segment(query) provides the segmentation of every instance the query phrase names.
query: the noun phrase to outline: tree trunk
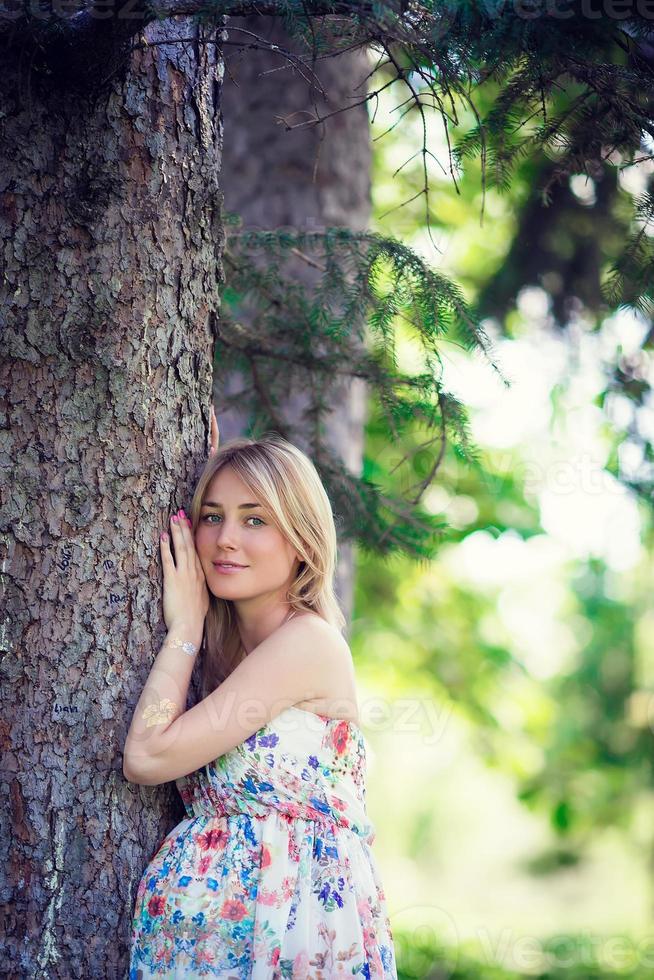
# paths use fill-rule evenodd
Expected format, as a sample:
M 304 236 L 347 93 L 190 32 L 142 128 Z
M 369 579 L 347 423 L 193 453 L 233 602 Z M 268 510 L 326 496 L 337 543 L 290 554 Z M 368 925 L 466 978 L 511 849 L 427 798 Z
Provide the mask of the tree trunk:
M 122 749 L 132 712 L 164 635 L 158 536 L 173 509 L 185 505 L 206 445 L 212 388 L 213 324 L 217 313 L 222 235 L 217 194 L 222 137 L 219 119 L 222 65 L 216 44 L 156 42 L 209 37 L 208 29 L 180 19 L 150 24 L 144 33 L 151 45 L 132 52 L 123 77 L 113 79 L 103 94 L 90 98 L 34 81 L 29 91 L 19 81 L 19 65 L 4 57 L 0 97 L 0 299 L 4 344 L 0 374 L 5 407 L 2 428 L 3 505 L 1 518 L 3 573 L 1 656 L 3 761 L 0 793 L 9 804 L 1 835 L 3 939 L 2 974 L 8 977 L 123 977 L 126 972 L 134 891 L 144 867 L 180 810 L 175 786 L 144 788 L 128 784 L 122 776 Z
M 367 111 L 364 104 L 335 115 L 318 126 L 287 130 L 277 120 L 287 116 L 291 125 L 306 117 L 308 112 L 323 114 L 361 99 L 366 94 L 362 82 L 371 68 L 366 53 L 359 51 L 326 58 L 312 66 L 328 98 L 329 102 L 294 69 L 286 67 L 282 55 L 269 51 L 251 50 L 232 56 L 229 48 L 222 104 L 225 138 L 222 175 L 225 209 L 241 215 L 244 229 L 291 229 L 317 232 L 331 225 L 365 231 L 370 218 L 370 178 L 371 146 Z M 361 474 L 366 385 L 358 379 L 346 379 L 335 395 L 327 420 L 328 442 L 353 473 Z M 251 40 L 242 30 L 250 31 L 290 51 L 299 52 L 298 42 L 287 35 L 279 17 L 228 18 L 228 29 L 231 41 Z M 215 396 L 222 441 L 244 432 L 247 420 L 241 413 L 220 407 L 223 394 L 240 390 L 243 381 L 236 377 L 223 377 L 218 366 L 215 383 Z M 336 589 L 347 620 L 352 617 L 353 547 L 348 543 L 340 542 Z M 308 393 L 292 389 L 281 413 L 286 420 L 297 424 L 308 402 Z M 287 263 L 295 279 L 309 289 L 316 278 L 315 270 L 301 260 Z

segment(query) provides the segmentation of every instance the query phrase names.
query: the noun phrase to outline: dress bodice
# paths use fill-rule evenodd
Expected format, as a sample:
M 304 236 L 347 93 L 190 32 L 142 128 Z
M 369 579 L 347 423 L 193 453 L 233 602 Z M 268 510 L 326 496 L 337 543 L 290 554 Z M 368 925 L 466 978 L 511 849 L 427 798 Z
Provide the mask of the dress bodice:
M 353 721 L 333 718 L 291 705 L 241 743 L 201 769 L 177 779 L 176 783 L 188 817 L 214 817 L 240 813 L 263 817 L 276 810 L 282 818 L 314 820 L 340 828 L 347 828 L 372 845 L 376 832 L 366 813 L 366 746 L 362 731 Z

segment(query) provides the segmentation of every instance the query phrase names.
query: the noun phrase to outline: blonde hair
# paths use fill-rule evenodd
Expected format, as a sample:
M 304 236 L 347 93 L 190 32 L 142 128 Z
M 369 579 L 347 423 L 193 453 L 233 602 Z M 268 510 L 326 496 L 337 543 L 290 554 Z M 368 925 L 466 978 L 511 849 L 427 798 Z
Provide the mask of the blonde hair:
M 194 534 L 198 526 L 202 504 L 211 481 L 223 467 L 230 465 L 268 512 L 278 528 L 302 559 L 287 594 L 289 603 L 296 611 L 311 610 L 342 631 L 346 622 L 333 590 L 337 556 L 337 538 L 331 504 L 315 466 L 306 454 L 274 432 L 257 440 L 244 437 L 231 439 L 210 456 L 200 476 L 193 495 L 190 514 Z M 216 597 L 210 592 L 210 606 L 205 620 L 201 672 L 201 697 L 206 697 L 225 679 L 246 655 L 241 643 L 232 601 Z

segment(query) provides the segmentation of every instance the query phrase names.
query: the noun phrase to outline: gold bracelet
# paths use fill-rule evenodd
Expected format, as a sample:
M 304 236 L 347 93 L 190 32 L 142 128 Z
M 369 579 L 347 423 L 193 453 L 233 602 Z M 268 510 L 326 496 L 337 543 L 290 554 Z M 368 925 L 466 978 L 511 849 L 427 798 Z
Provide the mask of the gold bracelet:
M 189 641 L 183 641 L 178 638 L 169 638 L 166 642 L 174 647 L 181 648 L 184 652 L 190 656 L 195 656 L 199 648 Z

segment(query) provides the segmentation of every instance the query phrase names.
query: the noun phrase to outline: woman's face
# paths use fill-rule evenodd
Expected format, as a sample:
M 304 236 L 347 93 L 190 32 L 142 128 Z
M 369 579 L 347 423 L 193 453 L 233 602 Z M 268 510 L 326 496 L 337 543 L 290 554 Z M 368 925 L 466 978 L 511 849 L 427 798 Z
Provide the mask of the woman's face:
M 232 600 L 242 600 L 266 594 L 278 594 L 284 600 L 287 587 L 293 580 L 299 557 L 288 541 L 272 522 L 269 515 L 231 466 L 225 465 L 212 479 L 205 494 L 195 535 L 196 548 L 206 578 L 208 590 L 216 597 Z M 221 562 L 232 563 L 241 567 L 225 567 Z

